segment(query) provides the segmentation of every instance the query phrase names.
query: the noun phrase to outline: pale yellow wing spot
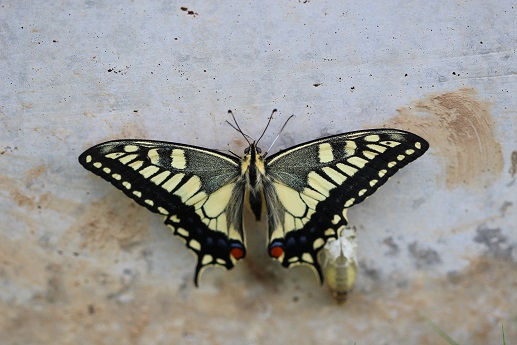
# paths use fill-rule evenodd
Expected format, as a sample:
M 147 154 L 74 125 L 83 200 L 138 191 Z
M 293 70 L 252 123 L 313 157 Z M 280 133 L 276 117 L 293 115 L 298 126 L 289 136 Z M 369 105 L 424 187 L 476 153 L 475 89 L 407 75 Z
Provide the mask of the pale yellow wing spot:
M 158 165 L 160 160 L 160 156 L 158 152 L 158 149 L 150 149 L 147 154 L 152 164 Z
M 165 179 L 172 173 L 169 171 L 164 171 L 151 178 L 151 182 L 152 182 L 157 185 L 159 185 L 165 181 Z
M 102 166 L 103 165 L 99 162 L 96 162 L 92 165 L 96 168 L 101 168 Z
M 382 153 L 386 151 L 388 149 L 385 147 L 380 145 L 372 144 L 367 144 L 366 146 L 370 149 L 377 152 Z
M 117 159 L 122 156 L 126 154 L 125 152 L 115 152 L 113 153 L 108 154 L 107 153 L 106 158 L 114 159 Z
M 173 176 L 162 185 L 162 189 L 163 188 L 169 192 L 171 192 L 181 181 L 185 175 L 182 173 L 178 173 Z
M 286 210 L 294 216 L 299 217 L 303 216 L 305 214 L 307 206 L 301 198 L 299 193 L 293 189 L 279 183 L 274 183 L 274 186 L 277 192 L 278 197 L 280 201 Z
M 329 191 L 336 187 L 336 186 L 329 181 L 327 180 L 317 173 L 313 171 L 311 171 L 308 175 L 308 182 L 309 186 L 317 191 L 326 197 L 330 196 L 329 195 Z
M 199 251 L 201 249 L 201 245 L 197 240 L 193 239 L 191 239 L 188 244 L 190 248 L 195 249 L 193 250 Z
M 221 215 L 217 217 L 216 222 L 216 226 L 217 230 L 222 231 L 227 231 L 227 220 L 226 215 L 227 214 L 223 213 Z
M 347 162 L 359 168 L 364 168 L 365 165 L 368 161 L 364 159 L 357 156 L 354 156 L 347 159 Z
M 335 234 L 335 230 L 331 228 L 327 228 L 329 229 L 325 230 L 324 235 L 327 236 L 333 236 Z
M 107 174 L 110 174 L 111 173 L 111 169 L 106 167 L 104 169 L 103 167 L 103 171 Z
M 341 185 L 347 178 L 346 176 L 340 173 L 334 169 L 330 167 L 323 167 L 322 169 L 336 184 Z
M 368 142 L 378 142 L 380 139 L 379 135 L 368 135 L 364 137 L 364 140 Z
M 356 168 L 342 163 L 338 163 L 336 166 L 347 175 L 351 177 L 352 176 L 359 170 Z
M 139 156 L 136 154 L 129 154 L 119 159 L 120 162 L 125 165 L 137 158 Z
M 186 160 L 184 152 L 184 150 L 178 149 L 173 149 L 171 155 L 172 160 L 171 165 L 172 167 L 178 169 L 185 169 L 186 167 Z
M 328 163 L 334 160 L 334 157 L 332 147 L 330 143 L 323 143 L 318 146 L 319 151 L 319 159 L 320 163 Z
M 139 171 L 139 172 L 144 178 L 148 178 L 153 175 L 157 173 L 160 169 L 158 167 L 151 165 L 150 165 Z
M 355 198 L 350 198 L 350 199 L 346 201 L 344 206 L 345 208 L 349 207 L 355 202 Z
M 288 214 L 285 214 L 284 223 L 284 230 L 287 231 L 291 231 L 295 229 L 295 219 L 292 215 Z
M 177 228 L 176 232 L 180 235 L 184 237 L 188 237 L 189 236 L 189 232 L 186 229 L 182 228 Z
M 204 211 L 208 217 L 216 217 L 224 211 L 230 200 L 234 184 L 227 184 L 222 187 L 216 191 L 209 195 L 207 200 L 202 207 Z
M 315 210 L 318 203 L 318 200 L 308 196 L 308 195 L 305 194 L 305 191 L 309 189 L 305 189 L 303 193 L 300 196 L 310 210 Z
M 322 238 L 317 238 L 313 243 L 313 249 L 315 249 L 315 250 L 325 245 L 325 240 Z
M 350 140 L 346 140 L 345 143 L 345 149 L 348 150 L 355 151 L 357 147 L 357 145 L 355 141 Z
M 160 206 L 157 208 L 160 213 L 164 215 L 168 215 L 169 213 L 166 209 Z
M 362 152 L 364 156 L 371 160 L 371 159 L 375 158 L 378 154 L 376 152 L 368 151 L 364 151 Z
M 310 218 L 315 212 L 316 211 L 312 209 L 308 209 L 307 212 L 307 214 L 305 218 L 303 219 L 310 219 Z
M 114 173 L 112 176 L 115 180 L 121 180 L 122 176 L 119 174 Z
M 302 259 L 304 262 L 311 263 L 311 264 L 315 262 L 314 261 L 312 257 L 309 253 L 303 253 L 302 255 Z
M 198 192 L 201 187 L 201 181 L 199 177 L 194 175 L 189 178 L 187 182 L 186 182 L 177 189 L 173 194 L 176 195 L 181 198 L 182 202 L 184 202 L 184 203 L 196 193 Z
M 135 152 L 139 150 L 138 146 L 134 145 L 127 145 L 125 146 L 124 147 L 124 151 L 129 153 L 130 152 Z
M 213 261 L 214 260 L 213 256 L 209 254 L 205 254 L 202 259 L 201 262 L 203 265 L 207 265 Z
M 144 162 L 142 161 L 136 161 L 134 162 L 130 164 L 129 163 L 129 167 L 133 168 L 135 171 L 141 168 Z
M 326 199 L 325 195 L 324 195 L 313 189 L 309 188 L 304 188 L 304 189 L 301 195 L 304 196 L 304 195 L 309 197 L 313 199 L 318 201 L 322 201 Z M 308 202 L 305 203 L 309 204 Z
M 169 218 L 172 222 L 177 223 L 181 222 L 180 221 L 180 219 L 176 216 L 178 215 L 171 215 Z
M 202 207 L 204 203 L 202 202 L 205 201 L 208 197 L 208 196 L 205 192 L 204 193 L 202 190 L 186 201 L 185 200 L 185 204 L 189 205 L 195 205 L 199 204 L 196 208 Z

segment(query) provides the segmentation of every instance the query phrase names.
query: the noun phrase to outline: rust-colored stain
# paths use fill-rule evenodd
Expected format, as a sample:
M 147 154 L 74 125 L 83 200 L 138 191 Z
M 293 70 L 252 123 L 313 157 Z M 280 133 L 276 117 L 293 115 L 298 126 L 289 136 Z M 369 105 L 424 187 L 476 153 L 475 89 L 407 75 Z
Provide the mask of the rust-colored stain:
M 80 240 L 79 249 L 87 249 L 100 250 L 108 248 L 119 249 L 126 249 L 143 241 L 147 235 L 148 229 L 150 226 L 152 214 L 131 200 L 125 198 L 119 191 L 113 190 L 103 197 L 87 206 L 82 211 L 79 217 L 63 237 L 62 242 L 65 243 L 79 236 Z
M 503 159 L 501 146 L 495 137 L 493 127 L 494 121 L 490 112 L 489 104 L 478 99 L 475 90 L 469 88 L 456 91 L 434 95 L 416 102 L 408 107 L 398 109 L 399 114 L 386 122 L 386 127 L 393 127 L 405 129 L 416 133 L 428 140 L 431 146 L 431 152 L 442 160 L 444 165 L 444 185 L 450 189 L 462 186 L 473 188 L 484 188 L 494 183 L 501 174 L 503 167 Z
M 506 339 L 517 339 L 517 330 L 511 321 L 515 316 L 517 266 L 512 262 L 489 256 L 473 262 L 463 271 L 450 273 L 448 277 L 435 278 L 423 276 L 412 281 L 404 288 L 396 287 L 397 282 L 386 282 L 368 293 L 357 289 L 352 299 L 344 306 L 338 306 L 321 289 L 315 288 L 312 294 L 293 291 L 293 287 L 285 287 L 276 293 L 268 291 L 258 294 L 245 281 L 240 284 L 224 279 L 216 290 L 211 289 L 181 297 L 176 289 L 152 280 L 137 280 L 124 287 L 115 276 L 105 274 L 101 280 L 97 270 L 84 270 L 82 259 L 69 259 L 65 265 L 52 264 L 45 267 L 38 261 L 41 292 L 33 296 L 31 304 L 0 301 L 0 324 L 4 338 L 20 344 L 37 343 L 53 343 L 57 334 L 63 344 L 90 343 L 140 344 L 145 343 L 192 344 L 243 344 L 243 339 L 253 339 L 253 343 L 342 344 L 350 343 L 375 344 L 379 335 L 371 329 L 382 332 L 385 344 L 446 344 L 429 324 L 429 320 L 437 325 L 458 343 L 478 345 L 501 343 L 501 322 L 504 322 Z M 38 253 L 28 257 L 21 251 L 10 250 L 12 261 L 25 265 L 44 258 Z M 129 299 L 119 299 L 109 297 L 123 288 Z M 4 274 L 14 276 L 13 267 L 7 267 Z M 286 329 L 299 330 L 294 332 L 282 332 Z M 235 335 L 233 330 L 244 331 Z
M 42 194 L 38 192 L 38 187 L 43 183 L 41 177 L 46 173 L 47 169 L 45 165 L 38 165 L 32 167 L 16 178 L 9 177 L 5 175 L 0 175 L 0 189 L 9 192 L 10 198 L 17 206 L 31 210 L 36 208 L 40 208 L 47 203 L 49 196 L 48 192 Z

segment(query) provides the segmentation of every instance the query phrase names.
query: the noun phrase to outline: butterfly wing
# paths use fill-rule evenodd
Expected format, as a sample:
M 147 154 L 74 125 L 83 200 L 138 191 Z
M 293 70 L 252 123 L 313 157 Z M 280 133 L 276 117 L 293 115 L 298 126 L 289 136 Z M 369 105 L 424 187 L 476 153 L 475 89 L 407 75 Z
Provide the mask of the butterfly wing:
M 87 169 L 107 180 L 135 201 L 151 211 L 165 216 L 165 222 L 175 234 L 184 240 L 187 247 L 193 251 L 197 257 L 197 263 L 194 280 L 197 287 L 200 273 L 206 266 L 213 265 L 231 269 L 235 260 L 245 257 L 245 249 L 242 218 L 244 187 L 239 181 L 240 171 L 240 164 L 238 159 L 218 152 L 193 146 L 165 142 L 137 140 L 120 140 L 99 144 L 85 151 L 79 158 L 79 162 Z
M 286 267 L 299 264 L 306 264 L 315 269 L 322 282 L 323 277 L 317 258 L 318 253 L 328 240 L 337 238 L 347 223 L 346 213 L 348 208 L 361 202 L 373 193 L 397 171 L 423 154 L 430 147 L 425 140 L 412 133 L 393 129 L 373 129 L 336 135 L 305 143 L 288 149 L 271 156 L 266 161 L 266 174 L 267 178 L 264 182 L 264 190 L 267 207 L 269 232 L 269 253 Z

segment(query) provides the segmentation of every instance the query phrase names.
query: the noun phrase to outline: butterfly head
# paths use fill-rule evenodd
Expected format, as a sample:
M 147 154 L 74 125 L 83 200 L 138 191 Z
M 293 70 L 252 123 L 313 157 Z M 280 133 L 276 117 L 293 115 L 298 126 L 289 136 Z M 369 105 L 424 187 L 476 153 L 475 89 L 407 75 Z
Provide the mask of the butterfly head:
M 248 147 L 244 149 L 244 153 L 245 157 L 249 155 L 253 160 L 253 158 L 261 156 L 262 152 L 262 148 L 258 147 L 256 142 L 252 142 Z
M 243 174 L 248 173 L 250 177 L 251 183 L 253 185 L 257 185 L 256 181 L 260 174 L 265 175 L 264 160 L 264 156 L 260 147 L 257 146 L 257 142 L 252 142 L 244 151 L 244 155 L 242 159 L 242 164 L 241 166 Z

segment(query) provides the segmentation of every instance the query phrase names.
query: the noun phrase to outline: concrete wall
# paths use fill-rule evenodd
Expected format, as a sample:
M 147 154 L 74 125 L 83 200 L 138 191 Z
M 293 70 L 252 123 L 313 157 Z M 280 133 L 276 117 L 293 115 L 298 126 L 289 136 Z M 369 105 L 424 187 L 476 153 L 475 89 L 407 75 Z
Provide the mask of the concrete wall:
M 517 7 L 513 1 L 294 1 L 114 1 L 101 3 L 90 1 L 6 1 L 0 7 L 0 290 L 0 343 L 5 344 L 339 344 L 446 344 L 430 324 L 435 323 L 460 344 L 502 344 L 501 322 L 509 343 L 517 341 L 517 119 Z M 359 279 L 348 304 L 337 305 L 308 268 L 284 269 L 268 258 L 265 249 L 266 226 L 248 220 L 249 256 L 230 272 L 214 269 L 204 272 L 199 290 L 191 284 L 196 259 L 163 224 L 161 217 L 151 214 L 78 164 L 77 155 L 95 143 L 118 138 L 140 138 L 171 141 L 242 152 L 245 141 L 225 123 L 232 108 L 245 132 L 259 136 L 273 107 L 280 111 L 262 142 L 270 143 L 288 116 L 296 114 L 275 146 L 276 150 L 325 135 L 373 127 L 394 127 L 413 131 L 430 141 L 431 151 L 398 173 L 370 199 L 349 211 L 350 223 L 358 228 Z

